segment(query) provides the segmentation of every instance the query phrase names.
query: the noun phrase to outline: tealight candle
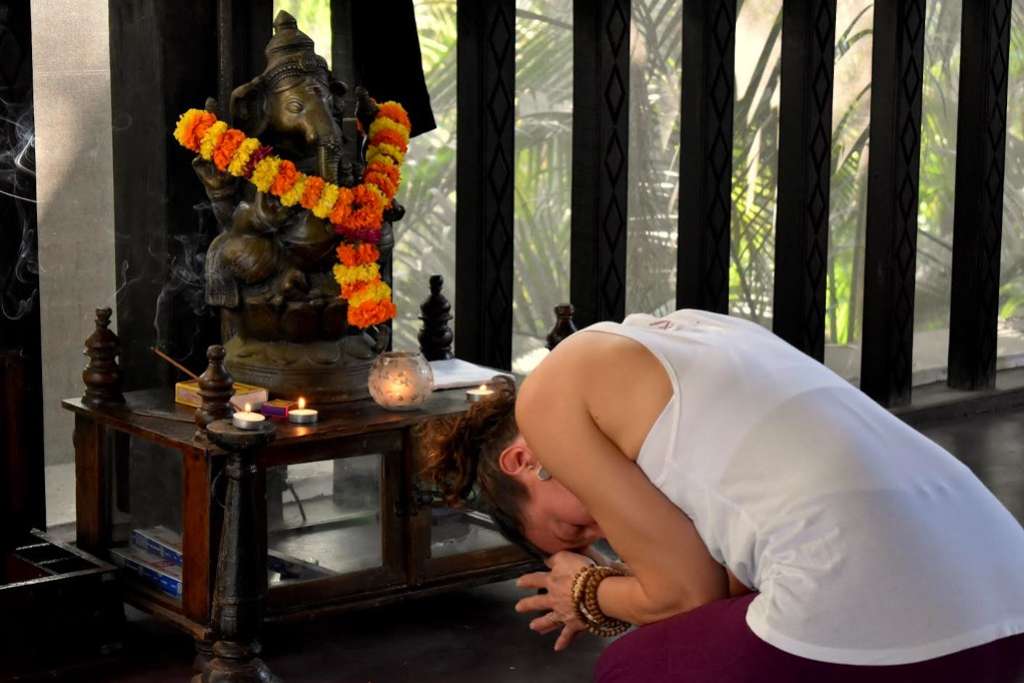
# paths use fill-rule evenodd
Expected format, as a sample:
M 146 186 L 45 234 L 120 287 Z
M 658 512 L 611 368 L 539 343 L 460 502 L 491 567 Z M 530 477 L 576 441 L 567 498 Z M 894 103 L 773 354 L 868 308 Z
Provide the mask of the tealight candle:
M 474 403 L 492 395 L 495 392 L 484 384 L 481 384 L 478 388 L 466 390 L 466 397 L 469 402 Z
M 247 430 L 254 430 L 258 429 L 260 425 L 266 419 L 264 415 L 252 411 L 252 405 L 248 403 L 244 405 L 244 411 L 234 412 L 232 421 L 234 426 L 240 429 Z
M 314 409 L 305 408 L 306 403 L 304 398 L 300 397 L 298 400 L 298 407 L 288 411 L 288 418 L 290 422 L 298 424 L 307 424 L 316 423 L 318 418 L 318 411 Z

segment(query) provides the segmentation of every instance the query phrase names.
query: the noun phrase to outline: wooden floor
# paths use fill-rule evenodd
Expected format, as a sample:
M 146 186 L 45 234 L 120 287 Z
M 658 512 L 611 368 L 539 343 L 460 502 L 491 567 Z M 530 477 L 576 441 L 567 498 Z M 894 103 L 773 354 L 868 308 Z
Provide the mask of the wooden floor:
M 314 682 L 351 683 L 454 683 L 485 680 L 489 683 L 548 683 L 590 680 L 592 668 L 604 643 L 586 635 L 565 653 L 552 653 L 553 636 L 541 637 L 527 630 L 528 617 L 514 613 L 511 606 L 521 593 L 509 582 L 319 622 L 272 629 L 265 635 L 265 660 L 286 683 Z M 1020 520 L 1024 520 L 1024 411 L 977 417 L 924 427 L 922 431 L 964 460 Z M 78 675 L 73 679 L 133 683 L 187 682 L 192 654 L 191 643 L 173 630 L 137 613 L 131 613 L 125 649 L 116 664 L 92 679 Z

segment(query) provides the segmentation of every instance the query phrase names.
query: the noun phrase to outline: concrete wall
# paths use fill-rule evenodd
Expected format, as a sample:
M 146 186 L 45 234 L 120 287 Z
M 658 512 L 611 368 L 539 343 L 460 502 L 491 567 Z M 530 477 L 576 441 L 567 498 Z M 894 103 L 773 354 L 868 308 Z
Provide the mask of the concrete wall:
M 114 305 L 115 280 L 108 9 L 108 0 L 34 0 L 31 5 L 38 206 L 41 326 L 43 353 L 45 452 L 47 466 L 73 462 L 72 416 L 60 407 L 60 399 L 82 395 L 81 372 L 84 366 L 82 343 L 93 327 L 95 308 Z M 51 522 L 63 514 L 47 509 Z M 47 477 L 48 500 L 51 496 L 51 477 Z M 52 486 L 60 486 L 55 475 Z

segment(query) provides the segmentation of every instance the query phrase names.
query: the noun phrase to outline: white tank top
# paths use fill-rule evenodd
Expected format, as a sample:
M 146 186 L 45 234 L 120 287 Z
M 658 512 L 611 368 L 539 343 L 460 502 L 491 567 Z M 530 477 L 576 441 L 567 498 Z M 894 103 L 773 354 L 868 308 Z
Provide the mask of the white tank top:
M 713 557 L 759 593 L 747 610 L 747 624 L 762 640 L 788 653 L 819 661 L 860 665 L 892 665 L 926 660 L 1024 632 L 1024 530 L 969 469 L 941 447 L 900 421 L 842 378 L 756 324 L 741 319 L 686 309 L 661 318 L 631 314 L 623 324 L 599 323 L 585 329 L 621 335 L 643 344 L 663 363 L 675 393 L 651 429 L 639 453 L 638 464 L 651 481 L 691 519 Z

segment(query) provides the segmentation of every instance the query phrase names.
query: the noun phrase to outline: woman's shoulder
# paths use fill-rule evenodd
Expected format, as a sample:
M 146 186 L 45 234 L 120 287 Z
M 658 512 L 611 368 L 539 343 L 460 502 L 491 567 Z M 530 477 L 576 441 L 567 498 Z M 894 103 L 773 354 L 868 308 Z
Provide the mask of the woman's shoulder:
M 533 385 L 556 385 L 572 381 L 573 386 L 582 387 L 598 380 L 610 370 L 616 370 L 638 358 L 643 358 L 650 355 L 641 343 L 624 335 L 606 333 L 599 327 L 589 327 L 575 333 L 561 342 L 524 381 L 523 388 Z
M 542 361 L 522 384 L 517 402 L 517 416 L 529 414 L 536 418 L 546 419 L 552 415 L 555 402 L 578 401 L 592 414 L 608 412 L 650 394 L 672 394 L 671 382 L 657 358 L 642 344 L 631 338 L 615 334 L 606 334 L 586 328 L 570 336 Z

